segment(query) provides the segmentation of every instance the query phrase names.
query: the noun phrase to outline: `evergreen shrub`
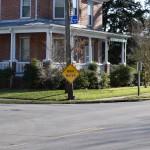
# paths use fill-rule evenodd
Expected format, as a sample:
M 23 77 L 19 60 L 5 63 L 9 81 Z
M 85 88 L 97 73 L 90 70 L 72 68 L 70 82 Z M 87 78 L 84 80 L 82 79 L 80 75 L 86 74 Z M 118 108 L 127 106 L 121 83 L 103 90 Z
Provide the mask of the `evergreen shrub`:
M 100 73 L 100 79 L 101 77 L 99 84 L 100 88 L 104 89 L 105 88 L 109 88 L 110 86 L 110 79 L 108 75 L 106 74 L 108 73 L 102 72 L 104 73 Z
M 56 68 L 52 68 L 51 66 L 47 68 L 45 68 L 43 69 L 43 73 L 44 71 L 42 79 L 43 83 L 43 87 L 45 88 L 54 89 L 58 89 L 63 88 L 64 90 L 63 85 L 63 83 L 65 87 L 65 83 L 63 82 L 65 82 L 62 76 L 60 71 Z
M 11 81 L 13 76 L 14 78 L 15 73 L 13 69 L 9 67 L 7 68 L 6 68 L 2 70 L 0 70 L 0 87 L 3 88 L 7 88 L 11 86 Z
M 92 64 L 91 62 L 88 66 L 88 70 L 95 71 L 96 73 L 98 66 L 94 61 Z
M 134 73 L 131 67 L 122 65 L 119 65 L 113 69 L 110 76 L 110 83 L 112 87 L 119 87 L 130 86 L 132 83 L 134 79 Z
M 23 79 L 24 87 L 27 88 L 38 88 L 40 87 L 40 83 L 42 74 L 42 68 L 38 65 L 39 61 L 35 59 L 32 59 L 30 63 L 31 64 L 26 64 L 24 68 L 24 72 Z
M 75 89 L 84 89 L 88 88 L 90 83 L 89 84 L 88 77 L 88 70 L 81 69 L 80 72 L 79 76 L 78 76 L 74 82 L 74 84 L 73 84 Z

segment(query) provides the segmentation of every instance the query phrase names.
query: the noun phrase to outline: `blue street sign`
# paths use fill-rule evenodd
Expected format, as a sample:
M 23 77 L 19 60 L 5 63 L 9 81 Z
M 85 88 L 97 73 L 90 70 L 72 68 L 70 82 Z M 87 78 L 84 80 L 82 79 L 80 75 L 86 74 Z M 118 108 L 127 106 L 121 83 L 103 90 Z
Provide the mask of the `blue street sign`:
M 70 16 L 70 24 L 78 24 L 78 16 Z

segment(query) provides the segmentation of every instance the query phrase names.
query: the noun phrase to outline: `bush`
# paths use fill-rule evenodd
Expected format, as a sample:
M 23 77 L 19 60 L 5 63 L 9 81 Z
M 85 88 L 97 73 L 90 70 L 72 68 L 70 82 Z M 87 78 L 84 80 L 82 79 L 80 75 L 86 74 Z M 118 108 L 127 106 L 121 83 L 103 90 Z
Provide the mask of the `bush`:
M 32 60 L 31 60 L 30 64 L 26 64 L 24 68 L 24 73 L 23 77 L 24 87 L 27 88 L 37 88 L 41 85 L 40 84 L 42 73 L 42 69 L 38 64 L 38 60 L 34 59 Z
M 103 73 L 105 72 L 101 73 L 100 74 L 100 78 L 101 76 L 100 83 L 99 84 L 100 88 L 105 89 L 103 88 L 108 88 L 110 85 L 110 79 L 108 75 L 106 74 L 108 73 Z
M 89 87 L 88 75 L 87 72 L 89 71 L 82 69 L 81 68 L 80 73 L 79 75 L 74 82 L 74 88 L 77 89 L 85 89 Z
M 80 73 L 79 77 L 75 80 L 74 84 L 74 88 L 77 89 L 86 89 L 86 88 L 90 89 L 94 89 L 105 88 L 109 87 L 110 81 L 110 80 L 106 73 L 99 73 L 97 70 L 97 64 L 93 63 L 91 63 L 90 65 L 89 63 L 88 70 L 81 69 L 80 72 Z
M 95 71 L 96 73 L 98 66 L 97 64 L 93 62 L 94 63 L 90 63 L 88 66 L 88 69 L 92 71 Z
M 95 71 L 88 70 L 88 79 L 89 83 L 90 83 L 88 88 L 91 89 L 98 89 L 99 87 L 99 74 Z
M 12 77 L 14 77 L 15 73 L 13 69 L 9 67 L 7 68 L 6 68 L 2 70 L 0 70 L 0 86 L 3 88 L 7 88 L 12 86 Z
M 56 68 L 47 67 L 49 68 L 44 68 L 44 73 L 42 79 L 44 88 L 56 89 L 63 88 L 63 84 L 65 88 L 65 83 L 64 83 L 65 81 L 62 76 L 60 71 Z
M 116 67 L 112 70 L 110 77 L 110 82 L 111 86 L 116 87 L 122 86 L 120 87 L 122 87 L 131 85 L 134 79 L 134 77 L 133 72 L 131 67 L 122 65 L 120 65 Z

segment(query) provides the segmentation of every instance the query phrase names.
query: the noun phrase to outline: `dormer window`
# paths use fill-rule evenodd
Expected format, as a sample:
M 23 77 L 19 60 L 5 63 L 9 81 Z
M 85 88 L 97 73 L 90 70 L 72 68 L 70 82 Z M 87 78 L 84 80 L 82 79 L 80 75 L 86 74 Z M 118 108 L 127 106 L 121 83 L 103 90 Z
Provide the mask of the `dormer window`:
M 64 19 L 65 17 L 65 0 L 54 0 L 53 3 L 54 1 L 53 5 L 54 3 L 53 11 L 54 9 L 54 19 Z
M 93 20 L 93 2 L 92 4 L 91 0 L 88 0 L 88 26 L 92 26 Z
M 21 18 L 30 18 L 31 16 L 31 0 L 21 0 Z

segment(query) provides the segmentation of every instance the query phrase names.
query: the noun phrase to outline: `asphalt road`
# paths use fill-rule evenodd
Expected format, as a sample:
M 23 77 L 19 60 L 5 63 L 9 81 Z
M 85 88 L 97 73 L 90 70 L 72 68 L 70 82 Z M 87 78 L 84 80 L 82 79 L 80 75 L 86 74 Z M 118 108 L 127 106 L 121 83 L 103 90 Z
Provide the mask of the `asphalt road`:
M 8 105 L 0 104 L 0 150 L 150 150 L 150 101 L 144 102 L 123 103 L 101 104 L 91 104 L 69 105 L 16 105 L 10 104 Z

